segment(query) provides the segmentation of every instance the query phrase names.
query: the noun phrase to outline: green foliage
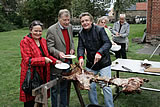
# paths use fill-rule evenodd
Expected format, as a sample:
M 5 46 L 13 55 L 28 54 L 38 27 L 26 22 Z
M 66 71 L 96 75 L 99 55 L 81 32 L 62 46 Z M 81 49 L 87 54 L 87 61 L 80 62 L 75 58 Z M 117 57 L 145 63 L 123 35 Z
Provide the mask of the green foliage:
M 14 10 L 14 12 L 17 8 L 17 0 L 1 0 L 1 2 L 4 8 L 7 9 Z
M 114 10 L 116 14 L 116 15 L 115 19 L 118 20 L 118 15 L 121 13 L 126 12 L 124 11 L 132 5 L 136 3 L 136 0 L 117 0 L 114 5 Z
M 17 2 L 14 0 L 2 0 L 0 6 L 0 19 L 1 17 L 0 24 L 0 29 L 1 33 L 3 31 L 7 31 L 12 30 L 14 29 L 23 27 L 23 20 L 20 14 L 18 14 L 17 9 L 18 11 L 17 6 Z
M 8 20 L 5 16 L 5 12 L 4 12 L 2 7 L 0 4 L 0 32 L 5 31 L 7 31 L 12 30 L 17 28 L 13 25 L 14 24 L 8 21 Z
M 114 5 L 114 9 L 115 11 L 119 11 L 121 14 L 121 12 L 125 12 L 125 10 L 131 6 L 131 5 L 136 3 L 136 0 L 117 0 Z
M 96 17 L 105 15 L 106 11 L 105 13 L 104 7 L 105 9 L 104 4 L 97 4 L 94 2 L 89 1 L 91 0 L 72 0 L 72 9 L 73 17 L 79 17 L 79 15 L 83 12 L 88 12 L 92 14 L 95 19 Z
M 9 12 L 9 13 L 4 16 L 6 16 L 8 21 L 11 23 L 14 23 L 12 24 L 18 28 L 20 28 L 24 27 L 23 20 L 24 20 L 21 15 L 15 12 Z
M 57 18 L 59 10 L 62 9 L 66 8 L 69 9 L 71 4 L 71 0 L 66 0 L 68 1 L 64 0 L 27 0 L 21 7 L 21 14 L 30 22 L 34 20 L 38 20 L 42 21 L 45 25 L 45 27 L 47 27 L 51 25 L 57 21 Z

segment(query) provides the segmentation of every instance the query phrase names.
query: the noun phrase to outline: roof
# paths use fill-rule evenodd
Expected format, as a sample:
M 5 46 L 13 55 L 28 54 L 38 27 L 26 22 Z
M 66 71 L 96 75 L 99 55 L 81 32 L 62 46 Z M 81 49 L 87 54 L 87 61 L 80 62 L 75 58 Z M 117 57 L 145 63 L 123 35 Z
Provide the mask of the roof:
M 136 10 L 136 5 L 131 5 L 131 7 L 126 9 L 127 10 Z
M 140 3 L 136 3 L 136 10 L 147 10 L 147 2 L 138 2 Z
M 130 6 L 132 7 L 125 9 L 129 11 L 140 10 L 147 10 L 147 2 L 139 2 L 137 3 L 135 4 L 137 5 L 132 5 Z

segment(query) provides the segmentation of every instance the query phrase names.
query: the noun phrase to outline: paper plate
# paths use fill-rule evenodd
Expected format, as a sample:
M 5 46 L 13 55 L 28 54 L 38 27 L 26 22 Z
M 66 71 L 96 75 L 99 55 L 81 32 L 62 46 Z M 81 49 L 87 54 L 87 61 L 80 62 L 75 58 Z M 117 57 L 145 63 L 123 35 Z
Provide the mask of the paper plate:
M 59 69 L 67 69 L 71 66 L 70 65 L 66 63 L 62 63 L 60 64 L 56 64 L 55 67 Z
M 112 45 L 111 50 L 114 51 L 119 51 L 121 48 L 121 46 L 119 45 Z
M 62 58 L 71 59 L 76 58 L 76 56 L 74 55 L 66 55 Z

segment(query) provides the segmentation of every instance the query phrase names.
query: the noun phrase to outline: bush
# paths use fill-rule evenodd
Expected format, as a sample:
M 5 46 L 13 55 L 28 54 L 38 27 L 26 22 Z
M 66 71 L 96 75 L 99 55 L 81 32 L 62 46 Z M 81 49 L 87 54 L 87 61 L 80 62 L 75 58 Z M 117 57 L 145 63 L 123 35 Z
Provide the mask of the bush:
M 6 16 L 8 21 L 14 23 L 12 24 L 19 28 L 24 27 L 23 24 L 23 20 L 22 16 L 21 16 L 15 12 L 9 12 Z
M 7 15 L 4 11 L 1 5 L 0 6 L 0 32 L 12 30 L 18 28 L 10 21 L 9 20 L 7 17 L 10 17 L 5 15 Z
M 16 29 L 17 29 L 17 27 L 9 23 L 4 23 L 6 24 L 0 24 L 0 32 L 13 30 Z
M 0 15 L 0 20 L 1 18 L 0 23 L 0 32 L 7 31 L 8 31 L 18 28 L 16 26 L 6 20 L 3 15 Z

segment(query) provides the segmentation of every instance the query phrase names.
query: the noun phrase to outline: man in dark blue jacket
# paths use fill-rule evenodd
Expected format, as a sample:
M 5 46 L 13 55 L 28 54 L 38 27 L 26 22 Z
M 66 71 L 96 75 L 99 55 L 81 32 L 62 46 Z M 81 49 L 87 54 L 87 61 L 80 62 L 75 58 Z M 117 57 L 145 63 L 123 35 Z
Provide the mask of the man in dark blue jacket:
M 83 67 L 84 63 L 84 56 L 85 50 L 86 48 L 87 55 L 86 66 L 86 70 L 94 73 L 95 75 L 98 74 L 101 76 L 106 76 L 110 78 L 111 78 L 111 61 L 109 53 L 109 51 L 111 47 L 111 42 L 108 37 L 103 27 L 98 26 L 93 24 L 93 18 L 91 14 L 87 12 L 80 14 L 80 18 L 81 24 L 83 28 L 80 32 L 79 34 L 78 47 L 77 52 L 79 60 L 79 64 L 81 68 Z M 105 103 L 106 107 L 112 107 L 114 106 L 113 101 L 112 91 L 110 87 L 104 86 L 106 85 L 102 83 L 102 85 L 101 85 L 103 89 Z M 89 98 L 91 103 L 94 104 L 98 104 L 97 94 L 96 87 L 96 83 L 94 82 L 92 82 L 90 88 L 91 88 L 89 91 Z

